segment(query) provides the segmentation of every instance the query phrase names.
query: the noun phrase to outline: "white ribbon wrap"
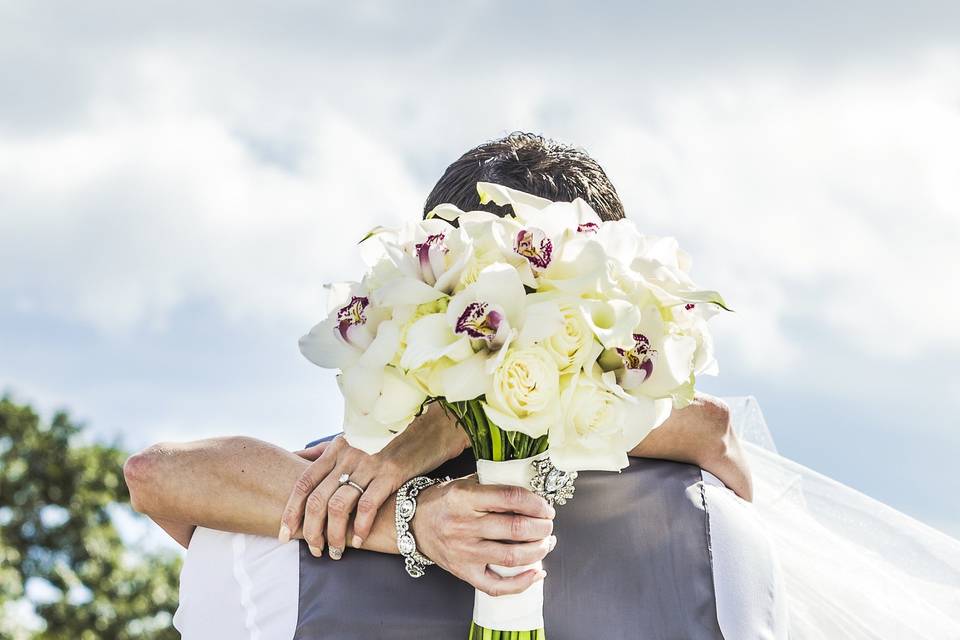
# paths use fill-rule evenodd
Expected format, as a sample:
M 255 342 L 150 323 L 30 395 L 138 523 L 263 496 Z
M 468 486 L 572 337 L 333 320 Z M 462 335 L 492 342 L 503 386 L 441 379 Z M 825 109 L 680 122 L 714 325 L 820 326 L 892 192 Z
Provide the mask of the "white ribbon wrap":
M 479 625 L 490 630 L 516 631 L 540 629 L 544 627 L 543 612 L 543 582 L 542 579 L 520 594 L 493 597 L 475 590 L 474 621 Z M 532 462 L 548 455 L 544 453 L 533 457 L 502 462 L 483 460 L 477 460 L 477 471 L 480 484 L 489 485 L 493 484 L 517 486 L 529 489 L 535 472 Z M 511 568 L 490 564 L 490 569 L 499 575 L 506 577 L 517 575 L 531 569 L 542 569 L 542 562 Z

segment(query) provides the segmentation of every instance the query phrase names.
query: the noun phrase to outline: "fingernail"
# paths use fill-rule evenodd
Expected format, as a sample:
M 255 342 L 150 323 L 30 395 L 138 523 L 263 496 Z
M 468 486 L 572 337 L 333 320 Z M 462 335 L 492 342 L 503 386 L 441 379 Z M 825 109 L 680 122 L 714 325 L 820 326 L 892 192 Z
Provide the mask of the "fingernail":
M 322 556 L 322 547 L 320 547 L 308 546 L 309 550 L 313 556 L 318 557 L 318 558 Z
M 541 570 L 538 574 L 538 579 L 541 580 L 545 578 L 547 574 L 545 570 Z
M 557 537 L 552 535 L 549 538 L 549 548 L 551 552 L 556 547 L 557 541 Z
M 357 535 L 354 535 L 352 539 L 352 546 L 355 548 L 359 548 L 362 546 L 363 540 L 364 539 Z
M 554 518 L 556 514 L 556 509 L 552 506 L 547 505 L 549 506 L 549 510 L 550 518 Z
M 285 524 L 281 524 L 278 535 L 278 539 L 281 544 L 285 544 L 289 542 L 291 538 L 291 533 L 289 527 Z
M 330 547 L 328 551 L 330 559 L 337 560 L 341 559 L 343 553 L 343 549 L 338 547 Z

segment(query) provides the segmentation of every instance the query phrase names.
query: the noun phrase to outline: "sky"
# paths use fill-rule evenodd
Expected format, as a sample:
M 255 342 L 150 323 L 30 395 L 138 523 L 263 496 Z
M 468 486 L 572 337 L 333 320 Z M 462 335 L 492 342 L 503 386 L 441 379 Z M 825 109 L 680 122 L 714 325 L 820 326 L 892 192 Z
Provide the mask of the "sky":
M 474 145 L 518 129 L 538 132 L 583 147 L 607 169 L 631 216 L 646 233 L 675 236 L 694 257 L 694 278 L 704 287 L 719 290 L 736 310 L 713 321 L 722 374 L 700 382 L 704 392 L 758 398 L 781 453 L 960 538 L 960 515 L 944 497 L 960 493 L 955 466 L 960 447 L 960 257 L 960 5 L 953 3 L 806 3 L 792 8 L 764 3 L 649 3 L 367 2 L 31 3 L 0 1 L 0 387 L 48 412 L 66 407 L 98 436 L 136 449 L 155 441 L 243 433 L 293 448 L 339 428 L 342 410 L 331 374 L 311 366 L 298 354 L 296 339 L 321 318 L 325 282 L 356 278 L 362 268 L 354 244 L 370 228 L 419 216 L 426 195 L 447 164 Z

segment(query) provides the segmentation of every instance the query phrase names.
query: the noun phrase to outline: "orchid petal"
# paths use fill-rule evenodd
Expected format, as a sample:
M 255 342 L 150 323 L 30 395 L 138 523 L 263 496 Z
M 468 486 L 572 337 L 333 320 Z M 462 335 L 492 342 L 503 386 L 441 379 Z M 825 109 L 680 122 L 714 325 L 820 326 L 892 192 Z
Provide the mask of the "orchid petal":
M 550 337 L 562 329 L 564 321 L 563 316 L 557 304 L 550 302 L 539 302 L 541 303 L 528 304 L 524 313 L 523 325 L 517 338 L 517 344 L 524 346 L 541 341 Z
M 323 368 L 340 369 L 348 367 L 359 358 L 360 352 L 343 341 L 337 330 L 337 318 L 333 316 L 314 326 L 311 331 L 299 339 L 299 348 L 302 354 L 312 363 Z
M 420 388 L 404 377 L 393 367 L 388 367 L 385 371 L 380 395 L 370 414 L 373 419 L 389 426 L 396 426 L 400 428 L 411 421 L 427 398 Z
M 358 364 L 344 370 L 337 378 L 338 385 L 348 405 L 356 410 L 359 415 L 369 415 L 372 408 L 380 395 L 383 383 L 385 367 L 369 367 Z
M 406 276 L 401 276 L 385 284 L 371 293 L 377 306 L 392 306 L 404 304 L 411 304 L 418 305 L 436 300 L 446 295 L 418 278 Z
M 651 376 L 637 390 L 644 395 L 656 398 L 662 398 L 668 396 L 680 387 L 688 383 L 693 371 L 693 359 L 696 348 L 696 340 L 689 336 L 677 336 L 669 335 L 664 337 L 663 341 L 657 346 L 658 354 Z
M 469 342 L 467 338 L 458 336 L 452 332 L 446 318 L 445 314 L 437 313 L 427 315 L 417 320 L 407 329 L 406 338 L 406 347 L 401 357 L 400 366 L 404 369 L 416 369 L 426 364 L 437 360 L 459 349 L 464 343 L 469 349 Z
M 350 301 L 352 297 L 366 295 L 360 283 L 354 282 L 338 282 L 324 285 L 324 289 L 327 291 L 326 308 L 328 314 L 342 307 Z
M 605 348 L 624 346 L 632 343 L 632 336 L 633 330 L 641 318 L 640 310 L 629 301 L 613 299 L 611 300 L 585 300 L 581 303 L 585 320 Z
M 451 402 L 471 400 L 484 394 L 488 384 L 489 376 L 486 371 L 485 365 L 487 358 L 483 353 L 477 353 L 463 361 L 444 368 L 437 374 L 437 385 L 445 399 Z
M 365 367 L 373 368 L 382 367 L 391 362 L 400 346 L 401 333 L 398 325 L 392 321 L 385 321 L 379 325 L 376 336 L 360 358 L 358 364 Z
M 450 203 L 443 203 L 436 206 L 436 207 L 426 214 L 426 219 L 439 218 L 451 222 L 461 217 L 464 213 L 461 209 Z
M 343 425 L 344 437 L 350 445 L 372 455 L 378 452 L 395 437 L 395 433 L 391 432 L 387 426 L 373 419 L 368 415 L 362 415 L 353 409 L 346 402 Z
M 690 303 L 713 304 L 727 311 L 733 311 L 726 303 L 722 297 L 717 291 L 695 291 L 679 292 L 675 294 L 684 302 Z
M 477 182 L 477 191 L 482 205 L 493 201 L 497 206 L 518 205 L 529 207 L 535 210 L 540 210 L 552 204 L 551 200 L 493 183 L 487 182 Z

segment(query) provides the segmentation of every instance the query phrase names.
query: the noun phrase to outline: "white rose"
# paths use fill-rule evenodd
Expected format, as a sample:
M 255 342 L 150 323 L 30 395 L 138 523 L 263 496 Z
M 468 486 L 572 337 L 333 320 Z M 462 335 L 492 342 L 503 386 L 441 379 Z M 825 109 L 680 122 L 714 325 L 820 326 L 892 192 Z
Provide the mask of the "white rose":
M 496 425 L 507 430 L 520 432 L 535 438 L 546 434 L 551 423 L 555 422 L 559 414 L 559 372 L 556 362 L 551 354 L 539 345 L 522 347 L 510 347 L 490 378 L 485 396 L 484 410 L 488 418 Z
M 612 374 L 603 374 L 597 366 L 590 372 L 566 377 L 561 396 L 563 411 L 562 419 L 550 427 L 550 457 L 558 468 L 564 471 L 602 470 L 619 471 L 629 464 L 628 453 L 654 428 L 663 422 L 670 413 L 670 401 L 662 401 L 645 398 L 632 398 L 623 393 L 616 385 Z
M 582 368 L 591 356 L 596 357 L 597 351 L 593 332 L 584 320 L 583 314 L 578 305 L 571 303 L 562 303 L 558 304 L 562 318 L 562 325 L 559 331 L 542 342 L 543 346 L 554 358 L 561 374 L 572 373 Z

